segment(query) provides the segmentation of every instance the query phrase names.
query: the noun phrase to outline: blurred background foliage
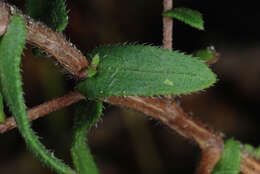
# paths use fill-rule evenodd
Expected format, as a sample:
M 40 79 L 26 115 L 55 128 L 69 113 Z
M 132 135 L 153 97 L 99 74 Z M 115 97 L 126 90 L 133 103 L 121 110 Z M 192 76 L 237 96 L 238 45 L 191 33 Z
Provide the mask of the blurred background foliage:
M 198 10 L 205 16 L 206 31 L 202 32 L 195 30 L 180 22 L 174 21 L 174 48 L 190 53 L 197 49 L 213 44 L 221 55 L 220 59 L 212 68 L 218 75 L 218 81 L 215 86 L 205 91 L 186 96 L 181 96 L 182 104 L 185 110 L 211 127 L 224 132 L 227 137 L 233 137 L 256 146 L 260 144 L 259 126 L 260 83 L 258 79 L 260 72 L 260 26 L 258 22 L 260 15 L 256 1 L 245 2 L 235 1 L 174 0 L 174 7 L 187 7 Z M 92 128 L 89 135 L 89 143 L 98 166 L 102 174 L 132 173 L 141 174 L 166 174 L 175 173 L 188 174 L 193 173 L 199 158 L 200 151 L 194 142 L 185 139 L 161 124 L 157 121 L 134 111 L 120 108 L 105 104 L 105 110 L 102 119 L 96 128 Z M 162 0 L 76 0 L 67 2 L 69 11 L 69 24 L 64 34 L 85 54 L 93 48 L 101 44 L 122 43 L 143 43 L 155 45 L 161 45 L 162 35 L 162 22 L 161 18 Z M 28 45 L 23 57 L 22 64 L 26 105 L 30 108 L 53 98 L 60 96 L 73 89 L 75 82 L 72 76 L 63 73 L 61 69 L 53 63 L 52 59 L 46 56 L 34 57 L 31 53 L 32 47 Z M 48 169 L 44 168 L 26 149 L 25 144 L 16 129 L 0 135 L 0 174 L 42 174 L 53 173 Z M 50 149 L 54 149 L 56 155 L 68 162 L 71 161 L 69 152 L 72 132 L 73 105 L 33 122 L 33 127 L 40 137 L 43 143 Z M 10 0 L 9 2 L 17 5 L 20 9 L 24 9 L 24 0 Z

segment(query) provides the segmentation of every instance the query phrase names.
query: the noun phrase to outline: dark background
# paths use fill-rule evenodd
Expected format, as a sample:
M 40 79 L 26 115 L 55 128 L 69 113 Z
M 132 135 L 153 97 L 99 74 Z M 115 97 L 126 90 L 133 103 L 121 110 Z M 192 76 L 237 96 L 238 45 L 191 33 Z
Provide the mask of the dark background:
M 259 107 L 260 83 L 258 79 L 260 72 L 260 30 L 259 19 L 260 15 L 257 3 L 253 1 L 243 2 L 236 1 L 174 0 L 174 7 L 187 7 L 198 10 L 204 15 L 206 31 L 198 31 L 178 21 L 174 21 L 174 32 L 173 41 L 174 48 L 190 53 L 197 49 L 210 45 L 214 45 L 216 49 L 221 55 L 221 59 L 212 68 L 218 76 L 218 82 L 210 89 L 190 95 L 181 97 L 184 109 L 211 127 L 225 133 L 226 137 L 234 137 L 244 143 L 250 143 L 255 146 L 259 145 Z M 166 174 L 175 173 L 188 174 L 193 173 L 199 160 L 200 151 L 197 145 L 192 141 L 185 139 L 158 122 L 131 110 L 118 108 L 110 105 L 105 105 L 105 110 L 102 119 L 97 128 L 92 128 L 88 136 L 90 146 L 98 166 L 102 174 L 134 173 L 139 174 Z M 65 32 L 66 37 L 78 47 L 85 54 L 93 48 L 101 44 L 122 43 L 147 43 L 155 45 L 161 45 L 162 35 L 162 22 L 161 18 L 162 0 L 68 0 L 69 18 L 69 24 Z M 52 59 L 45 56 L 35 57 L 31 55 L 31 46 L 28 45 L 24 55 L 22 64 L 25 96 L 28 108 L 38 105 L 55 97 L 61 96 L 72 90 L 75 83 L 73 77 L 63 74 L 60 68 L 54 64 Z M 54 149 L 56 155 L 68 163 L 71 162 L 69 151 L 70 147 L 72 131 L 73 106 L 72 106 L 32 122 L 33 128 L 41 138 L 42 142 L 50 149 Z M 24 142 L 16 129 L 0 135 L 0 174 L 41 174 L 54 173 L 40 164 L 26 149 Z M 20 9 L 24 9 L 22 0 L 7 1 L 16 4 Z

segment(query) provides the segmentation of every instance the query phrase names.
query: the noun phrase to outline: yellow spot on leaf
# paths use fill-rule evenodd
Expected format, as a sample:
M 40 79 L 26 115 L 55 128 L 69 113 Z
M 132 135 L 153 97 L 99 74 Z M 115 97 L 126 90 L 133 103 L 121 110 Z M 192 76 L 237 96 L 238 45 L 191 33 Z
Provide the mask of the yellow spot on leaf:
M 173 86 L 173 82 L 168 79 L 167 78 L 164 82 L 164 84 L 171 86 Z

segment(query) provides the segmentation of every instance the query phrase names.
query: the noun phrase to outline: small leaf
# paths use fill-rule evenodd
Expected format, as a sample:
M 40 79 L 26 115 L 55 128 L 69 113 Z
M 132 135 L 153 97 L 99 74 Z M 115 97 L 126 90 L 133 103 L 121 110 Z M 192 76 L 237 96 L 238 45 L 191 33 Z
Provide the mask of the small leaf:
M 3 100 L 1 92 L 0 93 L 0 124 L 5 122 L 5 116 L 4 111 Z
M 6 33 L 2 38 L 0 42 L 0 81 L 1 87 L 3 94 L 8 106 L 14 117 L 18 128 L 24 139 L 28 147 L 32 152 L 36 158 L 37 158 L 47 166 L 55 170 L 59 173 L 73 174 L 75 173 L 71 168 L 67 166 L 62 162 L 54 157 L 52 153 L 45 149 L 45 148 L 40 142 L 30 127 L 29 121 L 27 117 L 26 108 L 23 96 L 22 85 L 22 78 L 20 72 L 20 68 L 21 56 L 25 44 L 26 36 L 26 28 L 25 23 L 22 17 L 18 15 L 14 15 L 11 19 Z
M 254 154 L 255 153 L 255 149 L 252 145 L 248 144 L 245 144 L 244 147 L 247 152 L 251 154 Z
M 98 54 L 96 54 L 93 58 L 91 62 L 91 67 L 96 68 L 99 64 L 100 59 Z
M 167 11 L 163 13 L 163 16 L 168 17 L 174 18 L 179 20 L 195 28 L 200 30 L 204 30 L 204 23 L 203 18 L 200 12 L 198 12 L 198 11 L 186 8 L 175 8 L 175 9 Z
M 87 141 L 86 134 L 91 126 L 96 124 L 100 117 L 102 113 L 102 102 L 88 101 L 89 102 L 83 101 L 77 104 L 75 117 L 74 122 L 74 134 L 72 146 L 71 151 L 71 153 L 74 165 L 76 169 L 79 174 L 97 174 L 99 173 L 92 156 L 89 147 L 86 143 Z
M 89 67 L 88 70 L 88 76 L 89 78 L 94 76 L 97 72 L 97 70 L 96 70 L 91 67 Z
M 160 48 L 152 46 L 132 45 L 128 46 L 103 46 L 93 50 L 90 56 L 98 53 L 100 58 L 100 62 L 97 68 L 98 73 L 94 76 L 85 80 L 77 85 L 77 90 L 88 98 L 99 98 L 111 96 L 148 96 L 174 94 L 186 94 L 204 89 L 212 85 L 216 80 L 215 74 L 202 62 L 193 58 L 193 57 L 174 51 L 170 51 Z
M 202 49 L 197 51 L 193 53 L 193 56 L 198 58 L 200 60 L 206 62 L 216 57 L 217 55 L 215 54 L 217 54 L 214 48 L 215 47 L 210 46 L 212 47 L 207 47 L 206 49 Z
M 244 147 L 246 151 L 252 155 L 257 159 L 260 159 L 260 146 L 259 146 L 256 148 L 253 146 L 249 144 L 245 144 Z
M 232 139 L 230 139 L 226 141 L 224 145 L 224 150 L 222 153 L 221 159 L 220 160 L 216 165 L 212 174 L 239 174 L 240 170 L 241 152 L 240 143 Z
M 94 76 L 97 72 L 97 69 L 96 71 L 98 64 L 99 66 L 99 60 L 100 62 L 99 56 L 97 53 L 92 59 L 90 67 L 88 69 L 88 76 L 89 78 Z

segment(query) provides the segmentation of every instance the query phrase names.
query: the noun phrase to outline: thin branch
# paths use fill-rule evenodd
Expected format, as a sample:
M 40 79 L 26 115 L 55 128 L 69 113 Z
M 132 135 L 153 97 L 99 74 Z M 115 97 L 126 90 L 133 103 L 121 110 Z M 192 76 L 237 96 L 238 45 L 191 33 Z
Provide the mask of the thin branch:
M 163 45 L 165 49 L 173 50 L 172 49 L 172 37 L 173 33 L 172 28 L 173 30 L 173 19 L 168 17 L 163 17 Z M 172 1 L 174 0 L 163 0 L 163 4 L 164 10 L 165 11 L 171 10 L 173 5 L 172 6 Z
M 214 150 L 217 157 L 212 160 L 216 161 L 220 153 L 217 150 L 221 149 L 223 145 L 223 141 L 221 135 L 206 126 L 197 120 L 196 120 L 184 112 L 180 106 L 175 103 L 171 103 L 165 100 L 159 98 L 141 97 L 110 97 L 103 100 L 106 102 L 123 107 L 131 108 L 141 112 L 159 120 L 183 136 L 197 142 L 203 151 L 209 152 Z M 84 77 L 82 71 L 86 70 L 88 63 L 87 61 L 82 65 L 76 60 L 79 53 L 75 48 L 60 35 L 45 27 L 41 24 L 35 22 L 27 17 L 24 19 L 27 20 L 27 29 L 29 32 L 28 41 L 35 44 L 44 49 L 47 53 L 51 54 L 60 62 L 62 66 L 73 74 L 80 78 Z M 243 158 L 241 162 L 241 171 L 246 174 L 253 174 L 260 173 L 260 162 L 255 159 L 245 152 L 243 152 Z M 32 118 L 36 118 L 45 114 L 52 112 L 53 110 L 65 107 L 65 103 L 62 107 L 62 102 L 56 100 L 50 101 L 57 104 L 51 104 L 48 102 L 35 108 L 28 114 Z M 64 102 L 68 105 L 85 98 L 76 92 L 73 95 L 69 94 L 62 99 L 68 101 L 72 100 L 70 103 Z M 0 12 L 14 14 L 9 6 L 2 2 L 0 2 Z M 66 64 L 61 61 L 72 62 L 73 68 Z M 36 36 L 41 37 L 41 39 L 50 38 L 43 42 L 37 39 Z M 0 21 L 0 28 L 8 27 L 3 25 L 8 25 Z M 76 100 L 74 100 L 68 96 L 77 95 Z M 213 165 L 210 165 L 208 172 L 212 170 Z M 14 122 L 11 121 L 11 127 L 15 127 Z M 65 41 L 66 49 L 62 51 Z M 56 105 L 55 107 L 51 109 L 52 105 Z M 57 51 L 52 48 L 59 48 Z M 71 59 L 69 60 L 61 60 L 63 59 Z M 5 9 L 8 7 L 9 11 Z M 53 41 L 52 36 L 55 38 Z M 203 157 L 206 158 L 207 154 Z M 203 167 L 203 164 L 199 165 Z M 38 34 L 38 29 L 40 30 Z
M 37 106 L 29 110 L 28 109 L 27 115 L 29 119 L 30 120 L 34 120 L 39 118 L 50 113 L 60 109 L 66 107 L 83 99 L 85 99 L 86 98 L 77 92 L 71 92 L 66 95 L 62 97 L 58 98 L 52 100 Z M 0 133 L 3 133 L 12 129 L 16 127 L 16 123 L 13 117 L 9 117 L 4 124 L 0 124 Z

